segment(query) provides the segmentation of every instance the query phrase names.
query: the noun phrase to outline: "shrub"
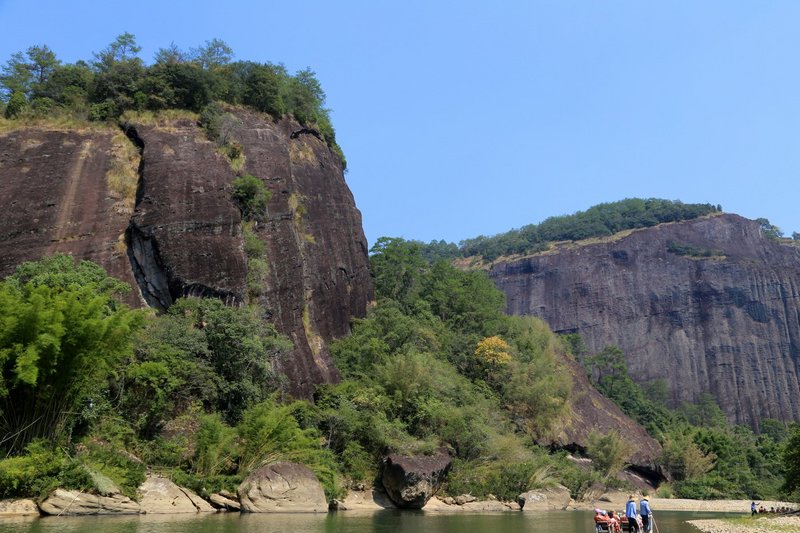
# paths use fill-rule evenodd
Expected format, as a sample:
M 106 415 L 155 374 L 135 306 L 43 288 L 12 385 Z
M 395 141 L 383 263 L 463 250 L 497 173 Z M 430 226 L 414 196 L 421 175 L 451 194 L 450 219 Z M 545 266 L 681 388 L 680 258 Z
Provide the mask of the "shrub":
M 195 448 L 195 456 L 193 464 L 193 471 L 197 474 L 204 477 L 211 477 L 223 474 L 231 474 L 235 471 L 237 451 L 236 440 L 236 430 L 224 424 L 218 413 L 213 413 L 201 416 L 198 430 L 195 436 L 196 441 Z
M 615 431 L 609 433 L 604 435 L 592 430 L 588 438 L 587 453 L 592 460 L 594 466 L 606 479 L 620 471 L 630 457 L 632 450 L 631 445 Z
M 328 497 L 337 497 L 341 490 L 339 483 L 338 467 L 331 451 L 320 446 L 320 437 L 314 428 L 302 429 L 293 414 L 300 407 L 296 404 L 279 405 L 272 398 L 254 406 L 245 412 L 242 421 L 236 428 L 241 442 L 241 453 L 239 461 L 239 475 L 245 475 L 255 468 L 282 460 L 302 463 L 309 467 L 319 479 Z
M 449 477 L 447 485 L 447 491 L 450 495 L 469 494 L 479 497 L 484 498 L 491 494 L 504 501 L 515 501 L 518 495 L 529 490 L 546 486 L 552 482 L 550 475 L 552 468 L 545 460 L 509 461 L 454 461 L 453 469 Z
M 243 219 L 261 221 L 266 215 L 267 205 L 271 198 L 272 194 L 266 187 L 261 179 L 248 174 L 235 178 L 232 184 L 232 197 L 236 202 L 242 214 Z
M 90 489 L 93 485 L 89 474 L 77 463 L 69 458 L 59 449 L 55 449 L 45 441 L 39 440 L 29 443 L 21 455 L 0 460 L 0 498 L 25 497 L 39 498 L 44 496 L 52 490 L 58 487 L 81 489 Z

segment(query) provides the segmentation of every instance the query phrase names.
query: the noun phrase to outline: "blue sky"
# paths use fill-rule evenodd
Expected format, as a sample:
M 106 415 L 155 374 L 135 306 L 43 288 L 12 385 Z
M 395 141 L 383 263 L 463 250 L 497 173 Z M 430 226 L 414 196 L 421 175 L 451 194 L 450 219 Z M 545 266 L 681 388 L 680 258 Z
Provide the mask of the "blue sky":
M 148 64 L 158 48 L 174 43 L 185 50 L 217 37 L 229 43 L 239 59 L 284 63 L 291 72 L 310 65 L 326 89 L 338 140 L 349 160 L 348 182 L 363 216 L 364 229 L 371 245 L 380 235 L 453 241 L 498 232 L 627 197 L 656 197 L 714 204 L 750 218 L 766 217 L 788 234 L 800 230 L 800 184 L 800 2 L 719 0 L 654 2 L 628 1 L 344 1 L 264 2 L 210 1 L 121 2 L 0 0 L 0 62 L 33 44 L 48 44 L 64 62 L 90 58 L 123 31 L 135 34 Z

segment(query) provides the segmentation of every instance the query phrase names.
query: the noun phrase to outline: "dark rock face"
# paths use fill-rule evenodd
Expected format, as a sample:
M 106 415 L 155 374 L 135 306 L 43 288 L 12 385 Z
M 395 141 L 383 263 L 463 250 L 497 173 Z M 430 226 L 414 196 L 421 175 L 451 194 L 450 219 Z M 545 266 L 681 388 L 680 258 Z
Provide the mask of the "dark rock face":
M 118 210 L 107 185 L 106 172 L 111 163 L 114 136 L 112 131 L 73 132 L 26 129 L 0 134 L 0 277 L 10 274 L 18 264 L 58 252 L 66 253 L 101 264 L 112 275 L 136 286 L 127 257 L 124 237 L 130 214 Z M 137 304 L 140 298 L 132 294 L 130 303 Z
M 128 133 L 142 148 L 141 176 L 135 212 L 128 231 L 129 252 L 132 268 L 143 296 L 150 306 L 164 311 L 176 299 L 183 296 L 217 297 L 232 306 L 245 302 L 247 263 L 242 246 L 241 217 L 238 209 L 230 199 L 229 187 L 235 176 L 226 160 L 217 154 L 214 146 L 191 121 L 185 120 L 165 128 L 149 126 L 129 126 Z
M 166 309 L 178 298 L 188 295 L 219 298 L 231 305 L 242 305 L 248 297 L 248 260 L 244 251 L 241 214 L 231 199 L 231 183 L 237 174 L 195 123 L 186 119 L 160 125 L 130 124 L 125 132 L 141 153 L 135 209 L 121 210 L 109 190 L 106 173 L 112 164 L 112 151 L 122 134 L 111 129 L 86 132 L 47 131 L 24 129 L 0 135 L 0 277 L 10 274 L 18 263 L 63 251 L 99 263 L 112 275 L 128 282 L 135 288 L 129 303 Z M 343 176 L 341 162 L 317 135 L 303 134 L 299 125 L 287 119 L 276 123 L 264 114 L 236 110 L 240 123 L 235 135 L 246 157 L 243 171 L 261 179 L 272 193 L 266 219 L 254 226 L 254 232 L 265 245 L 268 273 L 261 281 L 259 301 L 280 332 L 290 337 L 295 346 L 294 357 L 282 364 L 294 395 L 309 396 L 317 384 L 339 379 L 325 342 L 348 333 L 350 318 L 364 315 L 373 295 L 361 218 Z
M 581 334 L 589 350 L 598 351 L 609 345 L 617 345 L 625 352 L 631 376 L 640 383 L 663 378 L 669 385 L 672 404 L 697 401 L 702 393 L 711 392 L 731 421 L 757 427 L 761 418 L 800 421 L 800 247 L 763 238 L 757 223 L 735 215 L 723 215 L 635 231 L 616 240 L 583 246 L 567 245 L 553 251 L 493 266 L 490 275 L 506 295 L 508 313 L 541 316 L 556 332 Z M 715 250 L 717 257 L 681 256 L 667 251 L 670 241 L 699 250 Z
M 398 507 L 421 509 L 440 487 L 451 467 L 451 458 L 445 451 L 432 456 L 402 456 L 394 454 L 388 456 L 384 461 L 382 475 L 382 484 L 390 498 Z

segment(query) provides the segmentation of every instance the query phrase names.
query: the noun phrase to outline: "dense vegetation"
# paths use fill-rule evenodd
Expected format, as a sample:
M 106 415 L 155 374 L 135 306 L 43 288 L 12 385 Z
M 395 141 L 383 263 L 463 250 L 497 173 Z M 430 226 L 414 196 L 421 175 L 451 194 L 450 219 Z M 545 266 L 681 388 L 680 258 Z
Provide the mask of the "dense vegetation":
M 320 386 L 313 402 L 286 400 L 277 362 L 291 352 L 291 343 L 263 321 L 260 307 L 230 308 L 213 299 L 183 298 L 160 317 L 130 309 L 114 298 L 127 288 L 93 264 L 59 256 L 20 266 L 15 274 L 0 284 L 0 370 L 0 420 L 4 425 L 0 466 L 0 496 L 40 496 L 57 486 L 94 490 L 103 475 L 134 497 L 146 464 L 201 492 L 235 487 L 251 469 L 283 458 L 306 463 L 319 475 L 329 496 L 340 495 L 349 483 L 374 481 L 382 458 L 388 452 L 427 453 L 445 447 L 455 457 L 447 491 L 512 499 L 523 490 L 561 482 L 577 497 L 596 483 L 619 486 L 615 476 L 630 455 L 630 447 L 619 434 L 592 434 L 585 451 L 593 466 L 578 466 L 562 452 L 554 453 L 535 444 L 536 439 L 546 440 L 570 415 L 571 378 L 559 362 L 567 353 L 583 362 L 593 383 L 664 444 L 663 467 L 675 478 L 660 493 L 699 498 L 726 497 L 770 498 L 778 495 L 785 465 L 785 491 L 797 490 L 797 460 L 788 441 L 791 429 L 775 421 L 762 421 L 760 434 L 729 425 L 711 397 L 672 412 L 663 405 L 665 384 L 652 383 L 646 392 L 629 379 L 620 349 L 611 347 L 598 354 L 586 354 L 578 335 L 557 337 L 537 318 L 503 316 L 503 298 L 483 272 L 462 272 L 444 261 L 426 262 L 418 244 L 397 239 L 381 239 L 371 250 L 378 300 L 368 317 L 355 322 L 352 335 L 333 344 L 331 350 L 344 378 L 340 384 Z M 59 413 L 55 424 L 38 424 L 53 412 Z
M 759 435 L 746 426 L 731 426 L 711 395 L 704 395 L 697 404 L 684 404 L 674 411 L 666 407 L 666 382 L 655 381 L 642 388 L 628 376 L 624 355 L 620 349 L 612 346 L 597 354 L 585 354 L 579 337 L 573 335 L 568 339 L 571 350 L 582 363 L 595 387 L 619 405 L 625 413 L 638 422 L 665 447 L 661 465 L 673 476 L 673 484 L 661 486 L 660 494 L 697 499 L 732 498 L 776 499 L 781 493 L 784 464 L 792 464 L 782 456 L 784 448 L 788 452 L 791 446 L 788 440 L 789 430 L 785 424 L 775 420 L 761 420 Z
M 201 490 L 235 486 L 253 467 L 282 458 L 305 462 L 317 472 L 331 496 L 342 491 L 342 478 L 370 481 L 384 453 L 392 451 L 427 452 L 442 446 L 452 449 L 464 467 L 455 471 L 454 486 L 515 497 L 514 492 L 527 487 L 534 472 L 555 461 L 529 443 L 533 437 L 547 432 L 565 411 L 570 380 L 558 371 L 557 354 L 563 345 L 540 321 L 502 316 L 502 297 L 483 273 L 463 273 L 444 263 L 430 265 L 420 258 L 417 247 L 401 241 L 380 241 L 375 257 L 379 291 L 392 294 L 355 326 L 354 334 L 332 348 L 347 380 L 319 389 L 316 403 L 283 401 L 284 377 L 276 370 L 278 361 L 291 351 L 291 343 L 263 320 L 260 307 L 231 308 L 214 299 L 182 298 L 161 317 L 130 309 L 113 297 L 128 288 L 105 274 L 97 265 L 62 255 L 20 266 L 15 274 L 0 284 L 0 354 L 3 439 L 0 448 L 10 458 L 0 461 L 0 496 L 21 495 L 40 496 L 57 485 L 87 489 L 97 486 L 98 472 L 132 494 L 143 477 L 143 463 L 170 472 L 175 480 Z
M 283 65 L 248 61 L 233 61 L 234 54 L 229 46 L 217 38 L 189 51 L 180 50 L 174 44 L 157 52 L 152 65 L 146 65 L 138 55 L 140 49 L 131 33 L 119 35 L 110 45 L 94 55 L 93 60 L 64 65 L 47 45 L 30 46 L 25 52 L 15 53 L 3 67 L 0 77 L 0 110 L 7 119 L 25 120 L 46 117 L 71 117 L 79 120 L 102 121 L 115 120 L 127 111 L 160 111 L 172 109 L 184 109 L 199 113 L 218 102 L 247 106 L 269 114 L 276 119 L 290 114 L 302 125 L 318 130 L 332 148 L 341 156 L 325 103 L 325 94 L 313 71 L 304 68 L 291 76 Z
M 532 224 L 490 237 L 481 236 L 461 242 L 458 251 L 461 256 L 482 256 L 484 260 L 490 261 L 502 255 L 533 253 L 547 249 L 549 243 L 559 241 L 575 241 L 595 237 L 609 236 L 625 230 L 655 226 L 662 223 L 688 220 L 721 211 L 721 206 L 708 204 L 685 204 L 679 201 L 631 198 L 615 202 L 599 204 L 588 209 L 571 215 L 551 217 L 538 224 Z M 435 250 L 454 249 L 440 242 L 431 244 Z
M 561 241 L 575 241 L 589 238 L 610 236 L 625 230 L 655 226 L 661 223 L 689 220 L 721 211 L 721 206 L 708 204 L 685 204 L 681 202 L 658 199 L 641 199 L 633 198 L 615 202 L 599 204 L 588 209 L 571 215 L 551 217 L 538 224 L 532 224 L 490 237 L 484 236 L 464 240 L 458 245 L 440 240 L 421 245 L 423 255 L 427 260 L 448 259 L 463 257 L 480 256 L 486 261 L 492 261 L 498 257 L 508 255 L 534 253 L 547 250 L 551 243 Z
M 548 250 L 553 243 L 611 236 L 623 231 L 654 226 L 661 223 L 682 221 L 722 212 L 721 205 L 703 204 L 685 204 L 681 202 L 653 198 L 647 199 L 630 198 L 615 202 L 600 204 L 574 214 L 547 218 L 542 223 L 529 225 L 493 236 L 480 236 L 462 241 L 458 245 L 441 240 L 427 243 L 417 242 L 425 259 L 429 261 L 470 257 L 480 257 L 485 261 L 493 261 L 499 257 L 517 254 L 530 254 Z M 703 249 L 680 243 L 672 242 L 667 250 L 672 254 L 697 257 L 709 257 L 725 255 L 717 250 Z M 758 218 L 763 237 L 778 241 L 783 238 L 783 232 L 765 218 Z M 800 242 L 800 233 L 794 232 L 791 238 Z

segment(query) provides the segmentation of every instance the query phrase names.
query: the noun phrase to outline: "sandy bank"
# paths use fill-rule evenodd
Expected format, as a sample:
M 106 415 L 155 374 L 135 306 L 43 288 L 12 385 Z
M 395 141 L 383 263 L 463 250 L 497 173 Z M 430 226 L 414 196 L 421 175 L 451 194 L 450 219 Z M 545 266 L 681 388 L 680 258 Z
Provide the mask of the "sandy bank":
M 696 511 L 725 512 L 749 514 L 751 500 L 710 500 L 674 499 L 650 497 L 649 501 L 654 512 L 659 510 L 682 511 Z M 592 509 L 596 508 L 611 509 L 623 509 L 628 498 L 628 492 L 618 491 L 611 491 L 604 494 L 599 498 L 588 501 L 574 502 L 568 507 L 572 509 Z M 758 500 L 758 505 L 763 505 L 766 509 L 784 507 L 798 510 L 798 504 L 789 502 Z M 634 493 L 637 503 L 642 496 L 638 493 Z
M 751 524 L 739 520 L 734 523 L 723 520 L 714 519 L 712 520 L 695 520 L 687 522 L 706 533 L 767 533 L 795 531 L 800 531 L 800 516 L 796 516 L 773 517 L 764 517 L 753 519 Z

